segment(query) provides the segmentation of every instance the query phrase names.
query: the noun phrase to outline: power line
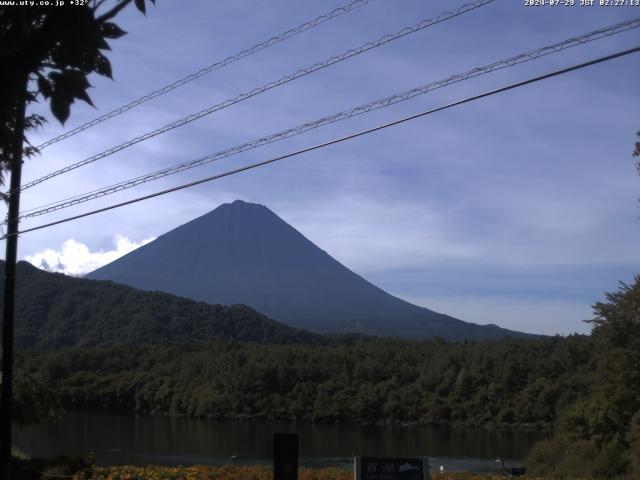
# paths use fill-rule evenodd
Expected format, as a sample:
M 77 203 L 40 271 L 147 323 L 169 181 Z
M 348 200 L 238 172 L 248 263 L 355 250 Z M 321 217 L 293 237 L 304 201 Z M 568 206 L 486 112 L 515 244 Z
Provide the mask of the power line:
M 267 91 L 335 64 L 410 34 L 458 16 L 490 3 L 496 0 L 478 0 L 474 2 L 465 4 L 454 11 L 446 11 L 435 17 L 424 20 L 412 26 L 404 28 L 392 34 L 385 35 L 376 40 L 347 51 L 306 68 L 297 71 L 237 96 L 166 125 L 155 130 L 134 138 L 114 147 L 36 179 L 23 185 L 20 190 L 25 190 L 45 181 L 111 155 L 131 146 L 191 122 L 245 100 L 256 96 Z
M 328 13 L 324 14 L 251 47 L 210 65 L 162 87 L 146 95 L 132 101 L 92 120 L 45 142 L 36 147 L 41 150 L 53 144 L 75 135 L 102 122 L 119 115 L 135 107 L 167 93 L 188 83 L 212 72 L 290 38 L 362 6 L 369 4 L 376 0 L 355 0 L 348 4 L 337 8 Z
M 30 218 L 50 213 L 125 190 L 133 187 L 225 158 L 272 143 L 298 135 L 313 129 L 338 122 L 352 117 L 395 104 L 452 84 L 532 60 L 592 41 L 604 38 L 640 27 L 640 17 L 587 33 L 480 67 L 433 82 L 328 116 L 239 145 L 208 155 L 105 187 L 27 210 L 19 218 Z
M 586 62 L 538 76 L 500 88 L 489 91 L 416 114 L 345 136 L 283 155 L 211 176 L 147 195 L 139 197 L 123 202 L 69 217 L 56 221 L 23 230 L 11 235 L 3 235 L 0 239 L 5 239 L 10 236 L 18 235 L 53 226 L 125 206 L 191 187 L 246 171 L 312 151 L 359 137 L 396 125 L 473 101 L 507 91 L 583 68 L 604 62 L 640 51 L 640 45 L 633 48 L 591 60 Z

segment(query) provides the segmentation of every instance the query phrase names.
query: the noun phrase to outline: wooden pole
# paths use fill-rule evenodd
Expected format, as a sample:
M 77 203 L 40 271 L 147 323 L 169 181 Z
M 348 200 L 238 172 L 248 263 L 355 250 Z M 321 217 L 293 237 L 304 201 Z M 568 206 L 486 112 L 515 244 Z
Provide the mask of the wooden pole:
M 16 83 L 15 132 L 15 140 L 9 161 L 11 168 L 11 174 L 9 198 L 4 281 L 4 293 L 2 339 L 2 378 L 0 406 L 0 480 L 10 480 L 11 463 L 13 379 L 14 343 L 15 278 L 18 242 L 18 225 L 20 194 L 26 99 L 28 80 L 28 75 L 24 74 L 22 79 Z

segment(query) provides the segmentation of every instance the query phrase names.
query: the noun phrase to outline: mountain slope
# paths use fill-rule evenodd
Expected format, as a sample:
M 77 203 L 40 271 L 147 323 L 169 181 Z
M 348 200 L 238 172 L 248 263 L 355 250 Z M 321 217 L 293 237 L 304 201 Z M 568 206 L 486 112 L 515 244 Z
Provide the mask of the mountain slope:
M 427 338 L 438 336 L 453 340 L 498 338 L 509 335 L 520 336 L 524 334 L 499 328 L 495 325 L 483 326 L 469 323 L 413 305 L 390 295 L 343 266 L 264 206 L 236 201 L 231 204 L 226 204 L 161 236 L 154 241 L 89 274 L 88 278 L 110 280 L 146 290 L 158 290 L 215 304 L 247 304 L 270 317 L 294 326 L 320 332 L 345 331 L 412 338 Z
M 202 342 L 214 339 L 253 341 L 268 343 L 305 343 L 318 341 L 318 336 L 275 322 L 243 305 L 228 307 L 190 300 L 159 292 L 144 292 L 124 285 L 71 277 L 42 271 L 25 262 L 19 262 L 17 266 L 15 341 L 17 348 L 54 349 L 68 347 L 90 347 L 101 345 Z M 0 260 L 0 276 L 4 273 L 5 264 Z

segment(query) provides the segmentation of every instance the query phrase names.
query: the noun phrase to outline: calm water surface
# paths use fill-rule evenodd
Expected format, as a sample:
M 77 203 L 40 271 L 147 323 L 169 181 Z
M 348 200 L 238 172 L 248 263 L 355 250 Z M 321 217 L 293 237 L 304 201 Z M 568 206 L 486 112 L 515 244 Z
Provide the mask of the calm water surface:
M 535 442 L 545 436 L 543 432 L 518 432 L 463 429 L 449 430 L 415 427 L 336 425 L 282 424 L 229 421 L 212 421 L 177 418 L 137 416 L 96 413 L 73 413 L 52 424 L 24 427 L 14 430 L 14 446 L 29 456 L 48 457 L 59 455 L 86 455 L 88 451 L 95 450 L 98 465 L 143 464 L 200 464 L 217 465 L 229 463 L 231 455 L 237 455 L 237 463 L 251 464 L 271 462 L 273 433 L 299 433 L 301 464 L 309 466 L 350 466 L 352 455 L 389 456 L 429 456 L 433 469 L 442 465 L 448 470 L 492 471 L 500 467 L 494 460 L 499 457 L 507 459 L 507 466 L 519 466 Z

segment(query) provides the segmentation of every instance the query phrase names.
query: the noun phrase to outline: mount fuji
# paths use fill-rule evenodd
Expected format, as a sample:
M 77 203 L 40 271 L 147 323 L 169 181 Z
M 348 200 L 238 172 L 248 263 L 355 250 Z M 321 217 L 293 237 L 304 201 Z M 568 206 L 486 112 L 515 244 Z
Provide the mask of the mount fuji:
M 155 240 L 87 275 L 89 279 L 109 280 L 144 290 L 165 292 L 213 304 L 245 304 L 274 319 L 296 327 L 318 332 L 354 332 L 373 335 L 421 339 L 439 337 L 449 340 L 473 340 L 494 339 L 507 336 L 517 337 L 530 335 L 501 328 L 495 325 L 480 325 L 467 322 L 417 306 L 393 296 L 372 284 L 337 261 L 266 207 L 238 200 L 219 207 L 160 236 Z

